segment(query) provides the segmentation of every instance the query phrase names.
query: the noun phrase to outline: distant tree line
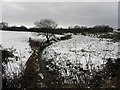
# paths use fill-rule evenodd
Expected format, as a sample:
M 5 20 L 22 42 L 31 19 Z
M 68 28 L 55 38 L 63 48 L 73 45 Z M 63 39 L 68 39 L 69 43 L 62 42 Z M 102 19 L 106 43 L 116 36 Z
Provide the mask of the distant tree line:
M 19 26 L 13 25 L 15 26 L 8 26 L 10 25 L 6 22 L 1 22 L 0 25 L 0 29 L 4 30 L 13 31 L 28 31 L 28 28 L 27 27 L 22 25 L 18 27 Z
M 107 25 L 98 25 L 91 27 L 82 26 L 76 25 L 72 27 L 64 28 L 57 28 L 57 26 L 56 22 L 51 19 L 43 19 L 39 21 L 37 21 L 33 24 L 35 24 L 35 27 L 30 28 L 26 28 L 28 27 L 22 25 L 20 26 L 19 27 L 14 25 L 15 26 L 8 26 L 10 25 L 6 22 L 1 22 L 0 25 L 0 29 L 4 30 L 15 31 L 24 31 L 37 32 L 52 33 L 59 33 L 57 34 L 65 33 L 69 33 L 67 32 L 74 33 L 81 33 L 85 32 L 90 33 L 99 33 L 112 32 L 113 30 L 113 28 Z

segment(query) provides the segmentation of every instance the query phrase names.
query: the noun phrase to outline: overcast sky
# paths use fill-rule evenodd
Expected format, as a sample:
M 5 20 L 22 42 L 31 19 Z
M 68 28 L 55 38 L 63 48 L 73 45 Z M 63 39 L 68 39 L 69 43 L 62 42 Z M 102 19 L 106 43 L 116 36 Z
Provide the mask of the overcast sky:
M 45 19 L 49 18 L 54 20 L 58 25 L 59 26 L 67 27 L 76 25 L 80 25 L 91 26 L 104 24 L 109 25 L 113 27 L 117 28 L 118 24 L 118 3 L 116 2 L 5 2 L 3 3 L 2 4 L 2 20 L 7 22 L 12 25 L 15 24 L 15 25 L 19 25 L 34 26 L 34 22 L 38 20 Z

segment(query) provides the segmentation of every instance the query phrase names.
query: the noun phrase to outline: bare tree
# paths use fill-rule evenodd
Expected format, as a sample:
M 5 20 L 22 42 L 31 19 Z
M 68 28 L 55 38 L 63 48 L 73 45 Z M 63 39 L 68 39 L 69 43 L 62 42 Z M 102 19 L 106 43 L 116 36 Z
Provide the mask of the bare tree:
M 42 20 L 34 22 L 36 28 L 47 29 L 56 29 L 57 25 L 55 21 L 51 19 L 42 19 Z M 40 33 L 37 35 L 42 35 L 46 37 L 47 41 L 48 44 L 50 42 L 50 38 L 53 37 L 55 38 L 55 35 L 51 33 Z
M 0 25 L 0 29 L 5 28 L 7 28 L 9 26 L 7 22 L 1 22 Z
M 51 29 L 55 29 L 57 26 L 56 22 L 51 19 L 43 19 L 39 21 L 37 21 L 34 23 L 37 28 L 44 28 Z

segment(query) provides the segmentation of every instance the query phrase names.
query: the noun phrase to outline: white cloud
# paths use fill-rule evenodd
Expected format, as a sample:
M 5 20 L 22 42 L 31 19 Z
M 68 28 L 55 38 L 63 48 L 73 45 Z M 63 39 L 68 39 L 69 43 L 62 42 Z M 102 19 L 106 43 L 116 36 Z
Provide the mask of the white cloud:
M 53 2 L 49 3 L 33 2 L 23 2 L 19 3 L 17 2 L 13 2 L 11 3 L 3 3 L 3 20 L 7 21 L 9 23 L 14 24 L 18 24 L 33 25 L 34 21 L 46 18 L 51 18 L 57 22 L 59 26 L 72 26 L 76 24 L 80 25 L 93 26 L 91 25 L 102 24 L 107 24 L 111 26 L 116 27 L 117 25 L 117 18 L 118 12 L 117 5 L 119 4 L 115 3 L 104 3 L 106 2 L 98 3 L 91 3 L 87 2 L 83 3 L 84 2 L 76 3 L 69 3 L 65 2 L 57 3 Z

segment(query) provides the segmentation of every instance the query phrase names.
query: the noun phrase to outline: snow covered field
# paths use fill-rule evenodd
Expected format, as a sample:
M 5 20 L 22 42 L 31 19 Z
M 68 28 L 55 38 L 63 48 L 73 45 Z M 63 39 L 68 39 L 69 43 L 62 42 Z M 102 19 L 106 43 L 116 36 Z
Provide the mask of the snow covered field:
M 8 63 L 8 67 L 6 67 L 6 73 L 8 76 L 12 76 L 14 74 L 12 73 L 17 73 L 17 74 L 21 72 L 21 67 L 25 68 L 25 64 L 28 59 L 30 56 L 32 51 L 30 47 L 28 42 L 30 37 L 34 40 L 40 41 L 43 40 L 43 42 L 46 38 L 42 36 L 37 36 L 30 32 L 25 32 L 9 31 L 0 31 L 0 45 L 4 46 L 3 47 L 3 48 L 7 48 L 9 50 L 14 52 L 12 53 L 16 56 L 21 57 L 17 59 L 19 60 L 16 61 L 16 57 L 12 58 L 9 58 L 10 62 Z
M 30 47 L 28 43 L 29 37 L 33 37 L 32 36 L 30 32 L 24 32 L 8 31 L 0 31 L 1 36 L 2 35 L 0 39 L 0 44 L 2 44 L 3 48 L 7 48 L 8 49 L 9 47 L 9 50 L 13 50 L 14 51 L 14 55 L 20 57 L 18 61 L 14 61 L 17 59 L 15 58 L 8 58 L 12 61 L 8 63 L 8 66 L 6 72 L 7 70 L 6 74 L 11 76 L 12 72 L 17 73 L 21 72 L 20 71 L 21 64 L 24 68 L 25 66 L 25 64 L 31 54 L 31 52 L 30 54 L 31 50 Z
M 68 76 L 70 76 L 74 73 L 70 73 L 76 70 L 76 73 L 79 72 L 78 68 L 83 68 L 81 69 L 86 70 L 89 63 L 90 66 L 88 67 L 89 69 L 93 68 L 97 69 L 97 67 L 101 68 L 102 64 L 105 64 L 106 61 L 104 60 L 107 58 L 116 58 L 119 56 L 117 55 L 118 49 L 118 45 L 117 41 L 116 43 L 111 42 L 109 39 L 103 39 L 95 38 L 87 36 L 79 35 L 73 35 L 73 38 L 68 40 L 62 41 L 55 43 L 48 47 L 43 51 L 43 59 L 51 62 L 53 63 L 51 64 L 49 64 L 45 67 L 52 71 L 54 69 L 55 69 L 54 65 L 56 65 L 59 70 L 59 71 L 63 77 Z
M 101 67 L 102 64 L 105 63 L 105 59 L 108 58 L 117 58 L 118 47 L 118 43 L 117 42 L 115 43 L 109 41 L 111 40 L 107 39 L 103 39 L 95 38 L 87 36 L 79 35 L 73 35 L 71 39 L 58 42 L 54 43 L 48 47 L 43 51 L 43 53 L 42 57 L 48 62 L 50 61 L 53 65 L 56 65 L 59 69 L 61 73 L 62 76 L 70 76 L 71 74 L 70 72 L 75 70 L 75 68 L 79 66 L 79 67 L 84 69 L 85 70 L 88 68 Z M 14 60 L 15 58 L 11 61 L 13 61 L 8 64 L 11 65 L 8 69 L 7 71 L 8 75 L 12 73 L 10 72 L 19 73 L 20 67 L 21 64 L 24 68 L 25 66 L 25 64 L 31 54 L 31 50 L 28 43 L 29 37 L 31 37 L 37 40 L 44 39 L 46 39 L 40 36 L 38 37 L 33 36 L 31 33 L 27 32 L 17 32 L 1 31 L 0 34 L 2 34 L 2 42 L 0 42 L 0 44 L 2 44 L 4 48 L 12 48 L 12 46 L 15 50 L 14 54 L 21 57 L 21 60 L 15 61 Z M 56 69 L 51 65 L 49 63 L 46 67 L 50 70 Z M 88 64 L 92 66 L 91 67 L 87 67 Z M 77 71 L 76 71 L 76 72 L 80 73 Z

